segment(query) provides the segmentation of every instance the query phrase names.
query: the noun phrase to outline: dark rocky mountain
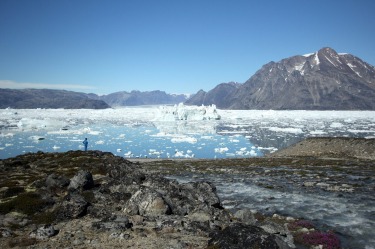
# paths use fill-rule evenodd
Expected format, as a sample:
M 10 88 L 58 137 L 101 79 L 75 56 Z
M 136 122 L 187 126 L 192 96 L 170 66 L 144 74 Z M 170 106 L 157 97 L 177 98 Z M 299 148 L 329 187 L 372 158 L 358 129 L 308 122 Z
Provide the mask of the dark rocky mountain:
M 83 108 L 86 109 L 101 109 L 110 108 L 110 106 L 101 100 L 97 100 L 89 98 L 86 93 L 82 93 L 62 90 L 40 89 L 0 89 L 0 108 L 9 108 L 23 109 L 46 108 L 54 108 L 77 109 Z
M 199 91 L 185 102 L 186 105 L 207 105 L 214 104 L 219 108 L 226 108 L 230 103 L 227 101 L 229 100 L 228 96 L 231 96 L 239 88 L 241 84 L 233 82 L 228 82 L 230 83 L 222 83 L 217 86 L 213 89 L 208 92 L 206 92 L 202 90 Z
M 271 62 L 265 65 L 259 70 L 247 81 L 234 92 L 226 97 L 225 100 L 218 98 L 212 98 L 212 102 L 206 104 L 215 104 L 221 108 L 236 109 L 271 109 L 280 110 L 295 109 L 318 110 L 375 110 L 375 67 L 350 54 L 339 54 L 334 50 L 330 48 L 323 48 L 317 52 L 303 56 L 299 55 L 284 59 L 278 62 Z
M 146 105 L 169 104 L 177 104 L 183 102 L 187 100 L 187 96 L 183 94 L 168 94 L 163 91 L 155 90 L 157 91 L 148 91 L 144 92 L 138 91 L 131 91 L 130 93 L 125 91 L 117 92 L 102 96 L 97 96 L 98 99 L 103 100 L 108 104 L 112 106 L 131 106 Z M 90 96 L 93 97 L 95 96 Z

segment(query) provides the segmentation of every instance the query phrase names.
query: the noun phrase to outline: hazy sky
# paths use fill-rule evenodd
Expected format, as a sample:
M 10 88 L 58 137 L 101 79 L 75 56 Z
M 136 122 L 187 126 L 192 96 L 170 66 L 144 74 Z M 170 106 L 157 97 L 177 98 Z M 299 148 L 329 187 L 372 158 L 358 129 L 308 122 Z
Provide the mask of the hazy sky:
M 346 52 L 357 56 L 375 66 L 375 1 L 371 0 L 190 0 L 131 0 L 109 1 L 99 0 L 0 0 L 0 88 L 20 88 L 29 87 L 62 89 L 103 94 L 119 91 L 141 90 L 139 91 L 163 90 L 169 93 L 194 93 L 201 89 L 208 91 L 220 83 L 232 81 L 243 83 L 266 63 L 299 54 L 314 52 L 325 46 L 331 47 L 338 52 Z

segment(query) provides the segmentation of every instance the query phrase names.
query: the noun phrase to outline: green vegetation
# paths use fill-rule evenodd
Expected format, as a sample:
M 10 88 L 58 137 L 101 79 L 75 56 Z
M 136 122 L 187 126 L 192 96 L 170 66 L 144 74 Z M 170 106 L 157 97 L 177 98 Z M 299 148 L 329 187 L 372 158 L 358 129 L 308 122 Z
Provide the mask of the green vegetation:
M 26 192 L 20 194 L 16 197 L 8 201 L 1 203 L 0 204 L 0 214 L 6 214 L 12 211 L 16 211 L 20 212 L 24 214 L 31 215 L 37 212 L 42 210 L 48 203 L 45 200 L 41 199 L 40 195 L 32 192 Z

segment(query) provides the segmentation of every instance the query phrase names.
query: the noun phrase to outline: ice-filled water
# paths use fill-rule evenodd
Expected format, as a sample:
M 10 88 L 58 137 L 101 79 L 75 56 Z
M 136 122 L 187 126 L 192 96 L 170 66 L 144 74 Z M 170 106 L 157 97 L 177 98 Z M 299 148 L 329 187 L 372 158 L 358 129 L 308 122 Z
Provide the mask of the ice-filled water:
M 249 111 L 217 110 L 213 107 L 197 108 L 195 112 L 189 106 L 185 112 L 181 106 L 178 112 L 187 120 L 174 120 L 170 118 L 171 110 L 175 107 L 146 107 L 93 110 L 36 109 L 28 110 L 4 109 L 0 110 L 0 158 L 5 158 L 29 152 L 43 151 L 47 152 L 83 149 L 82 141 L 86 136 L 89 141 L 89 149 L 109 151 L 117 155 L 127 157 L 178 158 L 219 158 L 261 156 L 265 153 L 271 153 L 310 136 L 338 136 L 361 137 L 375 137 L 375 112 L 369 111 Z M 214 118 L 220 117 L 220 121 Z

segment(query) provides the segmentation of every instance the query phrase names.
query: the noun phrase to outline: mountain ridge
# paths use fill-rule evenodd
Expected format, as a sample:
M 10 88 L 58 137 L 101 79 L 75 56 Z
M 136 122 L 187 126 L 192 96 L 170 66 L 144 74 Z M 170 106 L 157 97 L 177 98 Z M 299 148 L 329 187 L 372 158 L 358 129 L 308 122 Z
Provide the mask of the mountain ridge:
M 325 47 L 314 53 L 303 55 L 298 55 L 283 59 L 278 62 L 270 62 L 264 65 L 252 76 L 235 91 L 226 96 L 225 101 L 217 102 L 213 101 L 206 104 L 214 104 L 224 109 L 264 109 L 287 110 L 305 109 L 308 110 L 375 110 L 375 71 L 375 67 L 350 54 L 337 53 L 333 48 Z M 191 104 L 195 104 L 193 101 L 187 101 Z M 213 89 L 206 94 L 214 92 Z

